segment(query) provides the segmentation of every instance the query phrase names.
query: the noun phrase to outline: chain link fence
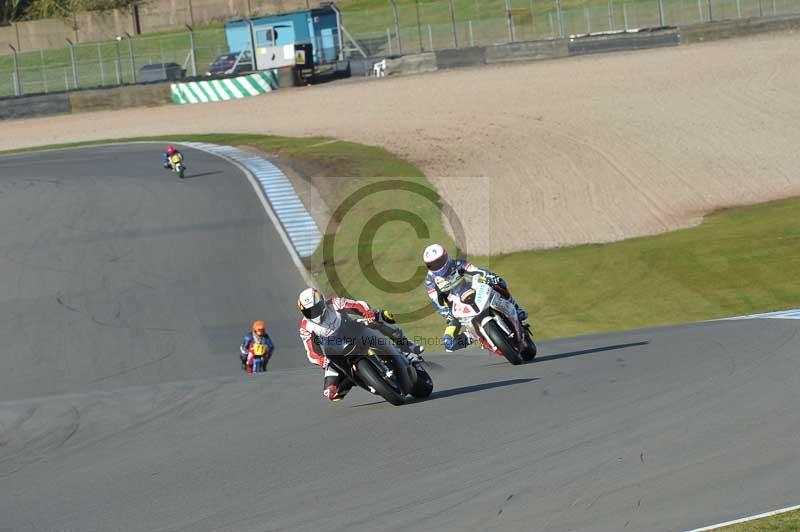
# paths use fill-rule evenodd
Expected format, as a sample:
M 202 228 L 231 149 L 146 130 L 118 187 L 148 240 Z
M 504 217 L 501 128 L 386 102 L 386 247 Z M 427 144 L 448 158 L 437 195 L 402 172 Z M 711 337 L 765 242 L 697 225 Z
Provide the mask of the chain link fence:
M 122 36 L 113 41 L 75 44 L 67 41 L 64 48 L 19 52 L 0 56 L 0 97 L 28 94 L 37 94 L 70 90 L 114 86 L 166 78 L 180 71 L 180 77 L 205 74 L 207 67 L 218 55 L 228 51 L 223 28 L 206 30 L 147 35 L 135 37 Z
M 342 7 L 344 26 L 350 35 L 368 55 L 380 56 L 422 52 L 451 48 L 492 45 L 518 41 L 548 39 L 586 34 L 682 25 L 743 18 L 781 16 L 800 13 L 800 0 L 498 0 L 384 0 L 377 2 L 360 2 L 352 8 Z M 355 53 L 355 46 L 349 53 Z
M 730 19 L 779 16 L 800 13 L 800 0 L 364 0 L 342 6 L 342 20 L 348 37 L 345 48 L 346 55 L 386 56 L 472 46 L 481 46 L 528 40 L 550 39 L 575 35 L 664 26 L 674 26 Z M 122 85 L 153 80 L 205 74 L 208 65 L 220 54 L 228 51 L 224 30 L 219 28 L 190 31 L 130 36 L 126 34 L 112 41 L 76 44 L 66 41 L 64 48 L 19 52 L 0 56 L 0 97 Z

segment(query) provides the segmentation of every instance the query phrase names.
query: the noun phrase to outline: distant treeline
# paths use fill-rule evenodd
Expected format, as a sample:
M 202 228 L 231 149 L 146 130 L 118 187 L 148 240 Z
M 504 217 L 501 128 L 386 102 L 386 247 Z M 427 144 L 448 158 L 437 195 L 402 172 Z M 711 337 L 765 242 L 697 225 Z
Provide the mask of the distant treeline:
M 135 4 L 141 4 L 143 0 L 0 0 L 0 25 L 20 20 L 32 20 L 37 19 L 67 17 L 76 12 L 94 10 L 106 10 L 130 7 Z

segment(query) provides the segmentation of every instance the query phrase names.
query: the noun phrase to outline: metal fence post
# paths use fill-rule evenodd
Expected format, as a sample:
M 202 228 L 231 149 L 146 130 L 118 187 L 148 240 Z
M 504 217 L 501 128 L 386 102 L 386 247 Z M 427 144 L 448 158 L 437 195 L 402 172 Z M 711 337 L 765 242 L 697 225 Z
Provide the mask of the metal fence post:
M 434 49 L 432 35 L 432 29 L 430 24 L 428 24 L 428 30 L 429 46 L 431 51 L 435 50 Z
M 776 0 L 772 0 L 772 6 L 773 16 L 775 16 L 777 15 L 777 11 Z
M 551 38 L 555 38 L 554 22 L 553 21 L 552 12 L 548 12 L 548 17 L 550 29 L 550 34 Z
M 416 19 L 418 31 L 419 45 L 420 52 L 424 51 L 421 29 L 420 13 L 419 6 L 419 0 L 415 0 L 416 15 Z
M 449 5 L 451 18 L 451 22 L 453 37 L 454 44 L 455 48 L 458 48 L 457 30 L 456 26 L 455 15 L 455 8 L 454 1 L 450 0 Z
M 115 41 L 116 55 L 115 69 L 116 75 L 117 85 L 122 85 L 121 70 L 121 64 L 120 45 L 121 37 L 118 35 Z
M 470 41 L 470 46 L 473 47 L 475 46 L 474 41 L 474 37 L 472 24 L 472 20 L 468 20 L 468 26 Z
M 197 71 L 196 50 L 194 34 L 193 30 L 191 26 L 187 24 L 186 27 L 189 31 L 190 43 L 190 56 L 192 72 L 192 76 L 195 77 L 197 76 Z
M 72 69 L 73 77 L 74 88 L 79 90 L 79 82 L 77 68 L 74 46 L 71 40 L 67 38 L 65 40 L 68 44 L 70 49 L 70 53 Z
M 43 49 L 40 49 L 40 58 L 42 75 L 43 83 L 43 88 L 45 93 L 48 93 L 47 70 L 45 65 L 44 54 Z
M 711 0 L 707 0 L 708 16 L 708 18 L 709 22 L 713 22 L 712 5 L 712 4 Z
M 393 55 L 392 44 L 391 32 L 389 28 L 386 28 L 387 44 L 388 51 L 388 55 Z
M 701 4 L 701 0 L 697 0 L 697 4 L 699 17 L 699 21 L 702 22 L 704 21 L 703 14 L 702 6 Z
M 658 0 L 659 20 L 659 24 L 660 28 L 665 26 L 665 21 L 663 0 Z
M 135 59 L 131 36 L 126 32 L 125 34 L 127 38 L 130 58 L 131 72 L 132 80 L 134 84 L 137 82 L 137 79 L 135 67 Z
M 624 28 L 626 32 L 627 32 L 629 28 L 627 10 L 627 4 L 623 2 L 623 16 Z
M 759 11 L 759 17 L 763 17 L 763 7 L 762 0 L 760 0 L 758 1 Z
M 101 78 L 101 86 L 105 86 L 104 73 L 103 61 L 101 47 L 100 43 L 97 43 L 98 60 Z
M 737 14 L 737 18 L 741 19 L 742 18 L 741 7 L 741 0 L 736 0 Z
M 14 46 L 9 44 L 9 46 L 12 50 L 13 54 L 13 63 L 14 67 L 13 78 L 13 84 L 15 96 L 20 96 L 22 91 L 21 88 L 21 84 L 19 74 L 19 67 L 18 62 L 17 51 Z
M 608 0 L 608 10 L 609 28 L 610 32 L 615 30 L 615 25 L 613 7 L 613 0 Z
M 512 17 L 510 9 L 510 0 L 505 0 L 505 7 L 507 23 L 508 33 L 508 38 L 509 42 L 514 42 L 513 24 Z
M 395 26 L 397 42 L 399 53 L 402 56 L 402 45 L 400 32 L 399 15 L 396 0 L 391 0 L 395 22 Z
M 564 39 L 565 35 L 565 27 L 563 18 L 563 14 L 561 6 L 561 0 L 556 0 L 557 15 L 559 26 L 559 36 Z
M 587 34 L 591 34 L 591 22 L 590 11 L 588 7 L 587 6 L 584 10 L 586 22 Z

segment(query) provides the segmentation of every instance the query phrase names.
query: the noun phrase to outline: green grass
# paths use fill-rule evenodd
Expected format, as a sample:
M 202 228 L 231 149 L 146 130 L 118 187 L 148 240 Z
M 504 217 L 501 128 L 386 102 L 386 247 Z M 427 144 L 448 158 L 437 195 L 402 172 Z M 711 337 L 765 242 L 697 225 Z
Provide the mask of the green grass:
M 719 532 L 796 532 L 800 530 L 800 510 L 796 510 L 791 512 L 788 512 L 757 520 L 730 526 L 719 529 Z
M 57 92 L 75 88 L 69 47 L 34 51 L 23 51 L 18 54 L 21 87 L 23 94 Z M 186 68 L 187 75 L 191 75 L 191 63 L 187 61 L 190 49 L 189 33 L 185 31 L 147 34 L 131 38 L 137 80 L 141 66 L 151 63 L 174 62 Z M 76 61 L 80 88 L 90 88 L 102 86 L 112 86 L 117 84 L 117 41 L 106 41 L 97 43 L 82 43 L 75 46 Z M 228 50 L 222 25 L 216 25 L 195 29 L 198 74 L 203 74 L 207 66 L 218 54 Z M 0 97 L 13 95 L 12 74 L 14 70 L 12 55 L 0 55 Z M 130 49 L 126 38 L 119 43 L 119 64 L 120 78 L 123 83 L 133 83 Z
M 628 27 L 647 27 L 659 24 L 657 0 L 611 0 L 613 15 L 609 20 L 609 0 L 563 0 L 561 4 L 566 34 L 622 29 L 627 21 Z M 448 48 L 456 46 L 451 28 L 450 0 L 397 0 L 401 43 L 404 52 Z M 391 52 L 399 52 L 393 11 L 388 0 L 346 0 L 340 3 L 345 27 L 370 53 L 385 54 L 390 51 L 386 36 L 387 28 L 392 34 Z M 458 47 L 508 42 L 509 34 L 504 0 L 453 0 Z M 75 88 L 68 47 L 38 51 L 23 51 L 19 54 L 20 76 L 23 94 L 56 92 Z M 140 35 L 132 39 L 136 69 L 147 63 L 173 62 L 183 66 L 190 72 L 188 32 L 180 31 Z M 559 33 L 555 0 L 508 0 L 512 8 L 516 41 L 557 37 Z M 116 85 L 116 40 L 97 43 L 81 43 L 75 49 L 80 88 Z M 212 59 L 227 49 L 222 23 L 196 27 L 197 66 L 201 74 Z M 664 0 L 665 22 L 671 25 L 694 23 L 707 19 L 706 0 L 701 3 L 702 16 L 694 0 Z M 740 0 L 737 8 L 737 0 L 710 0 L 715 19 L 743 17 L 759 15 L 759 0 Z M 10 55 L 0 55 L 0 97 L 13 95 L 13 63 Z M 128 42 L 123 40 L 120 47 L 119 69 L 122 82 L 129 83 L 133 80 Z M 777 0 L 773 3 L 761 1 L 766 15 L 772 14 L 772 6 L 780 14 L 800 11 L 800 0 Z M 419 6 L 419 27 L 416 21 Z
M 600 245 L 587 245 L 552 250 L 520 252 L 493 257 L 469 257 L 474 263 L 492 269 L 506 278 L 518 300 L 529 310 L 537 338 L 550 338 L 672 324 L 800 306 L 800 199 L 790 199 L 749 207 L 726 210 L 709 215 L 700 226 L 665 234 Z M 353 296 L 407 315 L 429 304 L 422 285 L 421 250 L 434 240 L 453 248 L 444 229 L 438 205 L 414 193 L 392 189 L 367 197 L 339 220 L 335 241 L 326 235 L 330 253 L 320 248 L 308 263 L 324 291 L 342 287 Z M 394 177 L 432 190 L 420 170 L 381 148 L 319 138 L 288 138 L 251 135 L 198 135 L 123 140 L 189 140 L 253 146 L 293 163 L 328 168 L 324 175 L 338 175 L 343 177 L 316 179 L 331 213 L 355 191 Z M 368 221 L 389 208 L 415 214 L 425 223 L 427 234 L 419 238 L 405 221 Z M 428 314 L 423 319 L 403 320 L 409 334 L 435 339 L 441 331 L 441 319 Z M 412 279 L 398 294 L 370 282 L 365 272 L 371 267 L 391 282 Z M 371 247 L 358 239 L 376 227 Z M 334 264 L 342 285 L 327 274 Z
M 562 0 L 561 7 L 566 35 L 573 34 L 624 29 L 626 21 L 629 28 L 658 26 L 659 20 L 657 0 L 611 0 L 612 15 L 609 20 L 609 0 Z M 397 0 L 401 42 L 404 51 L 418 51 L 422 40 L 422 49 L 430 50 L 429 38 L 433 43 L 433 49 L 450 48 L 455 44 L 452 33 L 450 2 L 446 0 Z M 507 42 L 509 37 L 508 20 L 506 16 L 506 0 L 453 0 L 456 33 L 459 46 L 496 44 Z M 372 42 L 378 52 L 388 52 L 386 33 L 387 29 L 392 33 L 392 52 L 398 52 L 394 14 L 387 0 L 354 0 L 339 2 L 343 14 L 343 23 L 351 33 Z M 559 36 L 556 0 L 508 0 L 511 8 L 516 40 L 546 39 Z M 700 14 L 697 2 L 687 0 L 663 0 L 665 25 L 682 25 L 708 21 L 707 2 L 702 2 Z M 737 0 L 711 0 L 714 20 L 737 18 L 741 10 L 741 17 L 757 16 L 759 12 L 759 0 L 740 0 L 737 8 Z M 795 0 L 781 0 L 776 5 L 776 13 L 796 12 L 800 6 Z M 420 31 L 417 27 L 417 7 L 419 11 Z M 764 8 L 771 15 L 771 4 Z

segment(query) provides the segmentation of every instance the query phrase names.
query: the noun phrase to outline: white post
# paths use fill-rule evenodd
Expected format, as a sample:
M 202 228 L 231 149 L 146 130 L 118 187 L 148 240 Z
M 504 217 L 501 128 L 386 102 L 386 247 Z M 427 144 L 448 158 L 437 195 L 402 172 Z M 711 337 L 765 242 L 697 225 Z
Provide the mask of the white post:
M 738 18 L 740 19 L 742 18 L 741 7 L 741 0 L 737 0 L 736 2 L 737 12 Z
M 104 70 L 102 57 L 101 46 L 99 42 L 97 45 L 98 59 L 101 78 L 101 86 L 105 86 L 104 77 Z
M 703 20 L 703 11 L 702 7 L 701 0 L 697 0 L 698 12 L 699 16 L 699 20 L 702 24 Z
M 624 28 L 626 32 L 629 30 L 628 18 L 627 11 L 627 4 L 623 2 L 623 12 L 624 24 Z
M 608 8 L 609 30 L 614 32 L 615 28 L 614 16 L 613 7 L 613 0 L 608 0 Z
M 473 47 L 475 46 L 474 42 L 474 38 L 472 22 L 470 19 L 468 22 L 468 28 L 470 40 L 470 46 Z
M 40 49 L 41 66 L 44 90 L 45 93 L 48 93 L 47 74 L 47 69 L 46 71 L 44 56 L 43 49 Z
M 386 28 L 387 42 L 388 51 L 388 55 L 393 55 L 392 48 L 392 44 L 391 33 L 389 28 Z
M 432 33 L 432 29 L 430 24 L 428 24 L 428 30 L 429 44 L 429 48 L 432 52 L 434 49 L 433 44 Z
M 590 11 L 588 7 L 584 8 L 586 23 L 587 30 L 587 34 L 591 34 L 591 26 L 590 15 Z
M 554 22 L 553 21 L 552 12 L 548 12 L 548 17 L 550 29 L 550 32 L 551 38 L 555 38 Z

